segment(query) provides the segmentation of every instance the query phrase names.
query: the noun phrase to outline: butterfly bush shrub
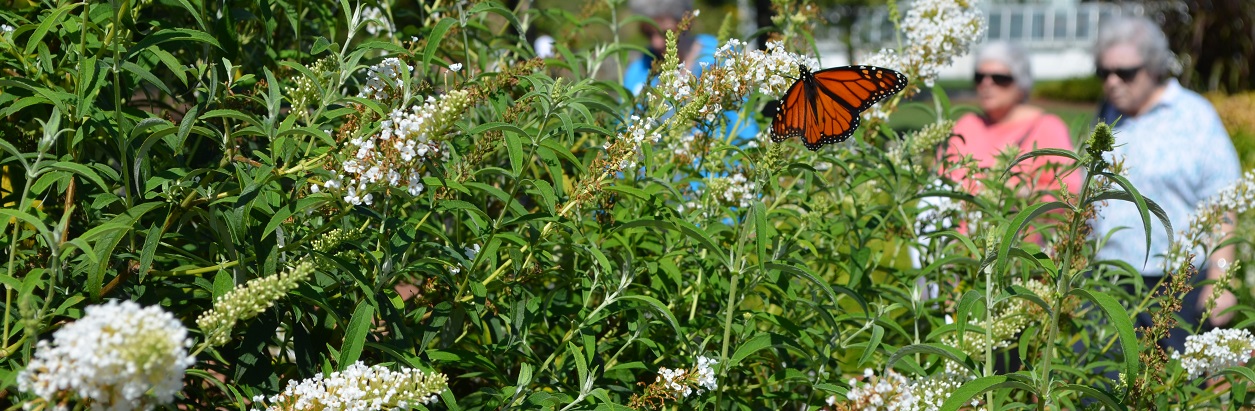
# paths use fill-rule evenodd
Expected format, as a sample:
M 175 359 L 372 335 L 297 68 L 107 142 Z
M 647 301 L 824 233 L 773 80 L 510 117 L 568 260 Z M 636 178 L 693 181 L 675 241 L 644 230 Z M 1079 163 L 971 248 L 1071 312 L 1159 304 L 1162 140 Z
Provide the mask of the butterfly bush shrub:
M 620 0 L 594 0 L 576 8 L 516 7 L 490 1 L 281 2 L 44 2 L 0 10 L 0 214 L 4 293 L 1 399 L 31 409 L 227 408 L 232 409 L 851 409 L 1174 408 L 1250 403 L 1249 336 L 1239 328 L 1198 335 L 1183 353 L 1168 353 L 1152 343 L 1175 323 L 1171 310 L 1189 286 L 1189 254 L 1218 246 L 1232 237 L 1208 231 L 1227 208 L 1247 207 L 1251 176 L 1200 211 L 1173 254 L 1168 292 L 1138 299 L 1122 290 L 1135 262 L 1091 262 L 1095 243 L 1085 226 L 1111 200 L 1148 204 L 1122 178 L 1120 160 L 1102 157 L 1116 141 L 1107 128 L 1097 127 L 1085 150 L 1009 153 L 991 170 L 964 158 L 939 158 L 958 111 L 938 88 L 924 104 L 937 121 L 919 130 L 895 131 L 884 121 L 982 35 L 985 24 L 977 2 L 889 2 L 903 41 L 866 60 L 907 74 L 910 85 L 870 111 L 851 139 L 811 153 L 795 140 L 773 143 L 762 109 L 789 89 L 803 65 L 818 70 L 813 39 L 823 4 L 776 0 L 770 41 L 756 46 L 727 19 L 718 31 L 719 47 L 700 76 L 679 61 L 679 34 L 671 32 L 650 84 L 636 94 L 619 85 L 619 69 L 633 54 L 630 36 L 641 22 Z M 1062 169 L 1087 175 L 1078 196 L 1028 187 L 1014 165 L 1040 155 L 1056 159 Z M 551 33 L 555 54 L 540 57 L 521 33 Z M 960 170 L 983 182 L 973 191 L 942 176 L 941 170 Z M 1127 317 L 1143 310 L 1155 314 L 1155 326 L 1135 333 Z M 696 13 L 679 24 L 683 30 L 715 30 Z M 752 126 L 762 131 L 751 141 L 732 138 Z

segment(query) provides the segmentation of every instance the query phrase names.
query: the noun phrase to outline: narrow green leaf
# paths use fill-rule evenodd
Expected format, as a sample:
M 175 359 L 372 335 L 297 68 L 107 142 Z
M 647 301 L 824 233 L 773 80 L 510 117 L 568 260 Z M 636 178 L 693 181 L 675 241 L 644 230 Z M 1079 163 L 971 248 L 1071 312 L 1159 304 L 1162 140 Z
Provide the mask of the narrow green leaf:
M 969 356 L 956 348 L 936 343 L 925 343 L 921 344 L 913 344 L 901 348 L 890 357 L 885 364 L 885 368 L 890 368 L 898 361 L 905 357 L 919 353 L 936 355 L 953 361 L 957 364 L 961 365 L 974 375 L 977 375 L 975 365 Z
M 1052 202 L 1034 204 L 1019 212 L 1006 228 L 1002 236 L 998 245 L 994 270 L 995 275 L 1000 275 L 1004 273 L 1010 259 L 1008 257 L 1012 246 L 1016 243 L 1019 232 L 1034 218 L 1052 210 L 1065 209 L 1072 210 L 1071 205 L 1060 201 L 1054 201 Z
M 709 250 L 714 255 L 718 257 L 725 267 L 731 267 L 731 262 L 727 254 L 705 231 L 689 222 L 681 219 L 674 219 L 673 222 L 681 233 L 696 241 Z
M 1101 308 L 1115 330 L 1120 341 L 1122 354 L 1124 357 L 1125 375 L 1133 376 L 1138 375 L 1139 363 L 1139 342 L 1129 315 L 1116 299 L 1101 291 L 1076 288 L 1070 291 L 1067 295 L 1074 295 L 1088 299 Z
M 652 196 L 644 191 L 634 187 L 623 185 L 609 185 L 603 187 L 603 190 L 626 195 L 642 201 L 648 201 Z
M 739 346 L 727 361 L 727 364 L 722 367 L 724 371 L 734 368 L 739 365 L 742 360 L 756 352 L 773 346 L 773 334 L 767 333 L 759 333 L 748 339 Z
M 138 272 L 138 282 L 142 284 L 151 266 L 155 256 L 156 249 L 160 242 L 162 237 L 161 224 L 155 223 L 150 226 L 145 235 L 145 241 L 142 247 Z
M 1107 410 L 1126 410 L 1127 408 L 1118 400 L 1109 393 L 1105 391 L 1093 387 L 1075 384 L 1064 384 L 1057 389 L 1060 391 L 1074 391 L 1086 396 L 1097 400 L 1105 405 Z
M 961 345 L 966 336 L 966 329 L 970 322 L 969 318 L 978 303 L 983 307 L 988 307 L 985 296 L 981 292 L 974 290 L 969 290 L 962 296 L 956 309 L 956 316 L 955 321 L 957 342 Z
M 625 300 L 631 300 L 645 303 L 660 313 L 667 321 L 676 333 L 676 335 L 684 335 L 675 317 L 665 304 L 655 298 L 644 295 L 625 295 L 618 298 Z
M 1018 163 L 1028 159 L 1038 157 L 1055 156 L 1064 157 L 1072 160 L 1074 164 L 1080 163 L 1081 159 L 1075 152 L 1068 150 L 1056 148 L 1041 148 L 1021 155 L 1007 165 L 1002 175 L 1004 179 Z
M 871 336 L 861 356 L 856 364 L 860 366 L 871 360 L 872 355 L 876 353 L 884 334 L 884 328 L 878 325 L 873 324 L 872 327 Z
M 1131 200 L 1136 206 L 1143 225 L 1145 235 L 1146 251 L 1143 264 L 1148 261 L 1150 253 L 1150 247 L 1152 232 L 1149 212 L 1146 200 L 1127 178 L 1113 173 L 1103 172 L 1101 175 L 1115 182 L 1129 194 Z M 1172 232 L 1170 226 L 1167 231 L 1171 236 Z
M 418 66 L 422 67 L 426 67 L 430 65 L 434 56 L 448 31 L 457 21 L 452 18 L 447 17 L 440 20 L 433 29 L 426 39 L 427 43 L 422 55 L 422 59 L 418 62 Z
M 520 135 L 512 133 L 503 133 L 507 149 L 512 172 L 513 172 L 513 176 L 517 178 L 521 173 L 525 159 Z
M 1031 392 L 1035 391 L 1033 387 L 1020 381 L 1010 379 L 1004 375 L 993 375 L 974 379 L 963 384 L 950 395 L 941 406 L 941 411 L 956 411 L 968 405 L 972 399 L 986 391 L 998 388 L 1007 387 L 1012 387 Z
M 89 4 L 85 2 L 75 2 L 63 5 L 52 12 L 47 17 L 40 19 L 40 23 L 28 38 L 24 53 L 28 55 L 33 53 L 38 45 L 44 44 L 42 39 L 51 29 L 55 25 L 61 24 L 66 14 L 79 6 Z
M 374 309 L 372 305 L 363 303 L 358 305 L 352 316 L 346 329 L 344 339 L 340 349 L 338 365 L 338 370 L 343 370 L 348 366 L 357 361 L 362 353 L 368 332 L 373 321 Z
M 163 29 L 157 32 L 142 37 L 140 41 L 128 48 L 126 55 L 128 60 L 132 59 L 137 53 L 149 47 L 175 41 L 188 41 L 199 42 L 211 45 L 221 50 L 223 48 L 216 39 L 202 31 L 186 28 L 172 28 L 168 29 Z

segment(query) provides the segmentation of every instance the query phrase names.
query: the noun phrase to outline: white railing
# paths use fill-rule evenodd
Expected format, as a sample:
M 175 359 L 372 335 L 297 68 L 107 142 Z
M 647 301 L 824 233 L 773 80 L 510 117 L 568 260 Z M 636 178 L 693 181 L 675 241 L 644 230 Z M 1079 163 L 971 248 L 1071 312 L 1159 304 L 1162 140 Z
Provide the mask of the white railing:
M 1013 41 L 1029 49 L 1091 47 L 1096 40 L 1098 28 L 1102 21 L 1125 15 L 1142 15 L 1145 11 L 1141 4 L 1080 3 L 1066 6 L 1059 6 L 1048 4 L 987 4 L 982 7 L 989 25 L 984 39 Z M 894 25 L 889 21 L 887 8 L 879 7 L 855 23 L 854 29 L 861 41 L 856 47 L 872 50 L 877 49 L 894 41 Z M 903 12 L 909 9 L 909 3 L 899 5 Z

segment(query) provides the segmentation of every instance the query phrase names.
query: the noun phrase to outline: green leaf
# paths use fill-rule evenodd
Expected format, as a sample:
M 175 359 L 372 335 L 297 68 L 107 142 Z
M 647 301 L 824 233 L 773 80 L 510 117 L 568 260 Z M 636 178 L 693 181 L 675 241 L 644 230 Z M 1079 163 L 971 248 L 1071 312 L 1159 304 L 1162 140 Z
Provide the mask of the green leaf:
M 884 328 L 878 325 L 873 324 L 872 327 L 871 337 L 868 341 L 866 346 L 856 365 L 860 366 L 867 363 L 876 352 L 883 337 L 884 332 Z
M 1129 315 L 1116 299 L 1101 291 L 1076 288 L 1070 291 L 1067 295 L 1074 295 L 1088 299 L 1101 308 L 1111 324 L 1115 329 L 1119 338 L 1124 358 L 1124 373 L 1128 376 L 1138 376 L 1139 362 L 1139 342 Z
M 1118 200 L 1132 202 L 1136 204 L 1136 198 L 1131 192 L 1114 190 L 1100 193 L 1087 200 L 1086 204 L 1099 201 Z M 1165 227 L 1166 232 L 1171 233 L 1173 232 L 1171 221 L 1165 211 L 1154 200 L 1144 197 L 1140 197 L 1144 202 L 1148 211 L 1156 216 L 1161 224 Z M 1144 227 L 1148 236 L 1150 235 L 1148 224 Z M 1144 218 L 1143 221 L 1148 221 Z M 1147 263 L 1144 260 L 1143 264 Z
M 522 144 L 520 135 L 512 133 L 503 133 L 507 149 L 512 172 L 513 172 L 513 176 L 518 177 L 522 171 L 524 161 L 526 160 L 524 157 L 525 155 L 522 149 Z
M 223 51 L 223 49 L 219 42 L 214 38 L 204 32 L 198 30 L 185 28 L 172 28 L 168 29 L 163 29 L 155 33 L 143 36 L 141 40 L 129 48 L 128 48 L 126 60 L 130 60 L 139 52 L 149 47 L 175 41 L 191 41 L 205 43 L 213 46 Z
M 51 29 L 55 25 L 61 24 L 64 17 L 71 11 L 79 6 L 89 4 L 85 2 L 75 2 L 63 5 L 55 10 L 46 17 L 40 19 L 40 23 L 37 27 L 27 39 L 24 54 L 28 55 L 33 53 L 38 45 L 44 44 L 42 39 Z
M 1105 391 L 1093 387 L 1075 384 L 1064 384 L 1057 389 L 1060 391 L 1074 391 L 1086 396 L 1097 400 L 1105 405 L 1107 410 L 1124 410 L 1128 409 L 1109 393 Z
M 689 222 L 678 218 L 673 220 L 673 222 L 680 232 L 694 240 L 706 248 L 723 263 L 725 267 L 731 268 L 732 264 L 730 258 L 724 250 L 715 243 L 705 231 Z
M 446 17 L 437 22 L 431 33 L 426 37 L 427 43 L 423 52 L 422 59 L 418 62 L 418 66 L 423 67 L 429 66 L 439 47 L 442 42 L 444 37 L 448 31 L 457 21 L 452 18 Z
M 661 314 L 667 321 L 668 325 L 670 325 L 676 333 L 676 335 L 684 335 L 674 315 L 667 307 L 667 306 L 657 299 L 646 295 L 624 295 L 618 298 L 624 300 L 628 300 L 642 302 L 653 308 Z
M 289 203 L 288 207 L 279 208 L 271 218 L 265 227 L 262 232 L 262 236 L 258 241 L 268 238 L 282 222 L 293 215 L 296 215 L 309 209 L 332 201 L 331 196 L 321 195 L 312 195 L 301 199 L 293 203 Z
M 985 300 L 985 296 L 977 290 L 969 290 L 962 296 L 956 309 L 956 316 L 955 320 L 956 332 L 956 340 L 960 346 L 966 337 L 966 329 L 970 320 L 968 320 L 977 303 L 980 303 L 983 307 L 988 307 Z
M 999 275 L 1003 274 L 1010 260 L 1008 256 L 1012 247 L 1016 240 L 1019 233 L 1033 218 L 1050 211 L 1060 209 L 1066 209 L 1071 210 L 1072 208 L 1069 204 L 1059 201 L 1040 203 L 1032 205 L 1016 214 L 1015 218 L 1011 222 L 1006 228 L 998 245 L 996 261 L 994 269 L 994 274 Z
M 826 295 L 834 307 L 838 306 L 837 296 L 828 282 L 822 280 L 808 270 L 804 265 L 794 266 L 776 263 L 767 263 L 763 266 L 768 270 L 776 270 L 799 277 L 812 283 Z M 858 302 L 865 313 L 869 311 L 866 301 L 859 296 L 855 295 L 854 298 Z
M 956 348 L 936 343 L 925 343 L 921 344 L 913 344 L 901 348 L 892 355 L 885 364 L 885 368 L 890 368 L 898 361 L 905 357 L 919 353 L 936 355 L 950 360 L 964 367 L 976 376 L 975 365 L 969 356 Z
M 150 227 L 145 236 L 145 241 L 142 248 L 138 272 L 138 282 L 142 283 L 152 264 L 155 255 L 156 249 L 162 238 L 162 230 L 160 224 L 154 223 Z
M 318 36 L 315 40 L 310 52 L 311 55 L 317 55 L 325 51 L 331 46 L 331 42 L 326 38 L 322 36 Z
M 1033 387 L 1020 381 L 1010 379 L 1005 375 L 993 375 L 974 379 L 963 384 L 950 395 L 941 406 L 941 411 L 956 411 L 968 405 L 971 400 L 980 394 L 986 391 L 998 388 L 1007 387 L 1016 387 L 1031 392 L 1035 391 Z
M 603 190 L 626 195 L 642 201 L 647 201 L 652 197 L 644 191 L 634 187 L 623 185 L 608 185 L 603 187 Z
M 1070 159 L 1075 163 L 1080 163 L 1081 159 L 1077 154 L 1069 150 L 1054 148 L 1043 148 L 1028 152 L 1018 157 L 1007 165 L 1002 175 L 1003 180 L 1011 172 L 1015 165 L 1023 161 L 1031 158 L 1049 156 L 1055 156 L 1064 157 Z
M 161 91 L 168 95 L 173 95 L 174 93 L 158 78 L 146 69 L 135 64 L 129 61 L 124 61 L 121 66 L 123 69 L 135 75 L 141 79 L 150 83 L 157 87 Z
M 103 191 L 109 191 L 109 187 L 101 177 L 93 170 L 81 164 L 71 162 L 59 161 L 48 166 L 49 168 L 71 172 L 79 175 L 87 179 L 98 186 Z
M 338 364 L 338 369 L 343 370 L 348 366 L 357 361 L 362 353 L 368 332 L 373 321 L 374 309 L 372 305 L 363 303 L 358 305 L 352 316 L 345 332 L 344 339 L 341 346 Z
M 1125 177 L 1107 172 L 1102 172 L 1101 175 L 1115 182 L 1119 185 L 1129 194 L 1130 198 L 1137 208 L 1142 222 L 1145 235 L 1146 251 L 1143 264 L 1149 260 L 1152 231 L 1151 233 L 1150 217 L 1147 202 L 1137 189 Z M 1169 224 L 1166 228 L 1170 236 L 1173 235 Z
M 553 186 L 546 181 L 541 179 L 534 179 L 530 181 L 541 198 L 546 211 L 551 214 L 555 212 L 557 198 Z
M 773 338 L 777 336 L 769 333 L 758 333 L 741 344 L 730 357 L 722 368 L 725 371 L 736 367 L 745 358 L 754 353 L 773 346 Z

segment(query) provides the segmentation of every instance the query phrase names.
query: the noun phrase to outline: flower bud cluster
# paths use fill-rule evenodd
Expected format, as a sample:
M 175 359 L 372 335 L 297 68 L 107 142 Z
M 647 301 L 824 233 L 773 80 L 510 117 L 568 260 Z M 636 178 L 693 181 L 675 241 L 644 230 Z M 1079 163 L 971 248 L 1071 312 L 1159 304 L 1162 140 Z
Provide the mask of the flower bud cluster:
M 29 364 L 16 376 L 19 390 L 33 393 L 48 403 L 62 404 L 76 397 L 93 409 L 114 410 L 151 409 L 154 405 L 169 403 L 182 388 L 185 369 L 195 364 L 195 358 L 187 354 L 192 342 L 187 336 L 187 330 L 174 316 L 157 306 L 143 307 L 132 301 L 111 301 L 105 304 L 86 307 L 84 316 L 54 332 L 51 342 L 43 339 L 37 343 L 35 353 Z
M 213 308 L 201 315 L 196 321 L 198 326 L 205 336 L 207 343 L 212 346 L 219 346 L 229 341 L 230 331 L 238 322 L 250 319 L 262 313 L 276 302 L 309 278 L 314 270 L 314 265 L 307 261 L 302 261 L 290 270 L 272 275 L 253 279 L 216 299 Z

